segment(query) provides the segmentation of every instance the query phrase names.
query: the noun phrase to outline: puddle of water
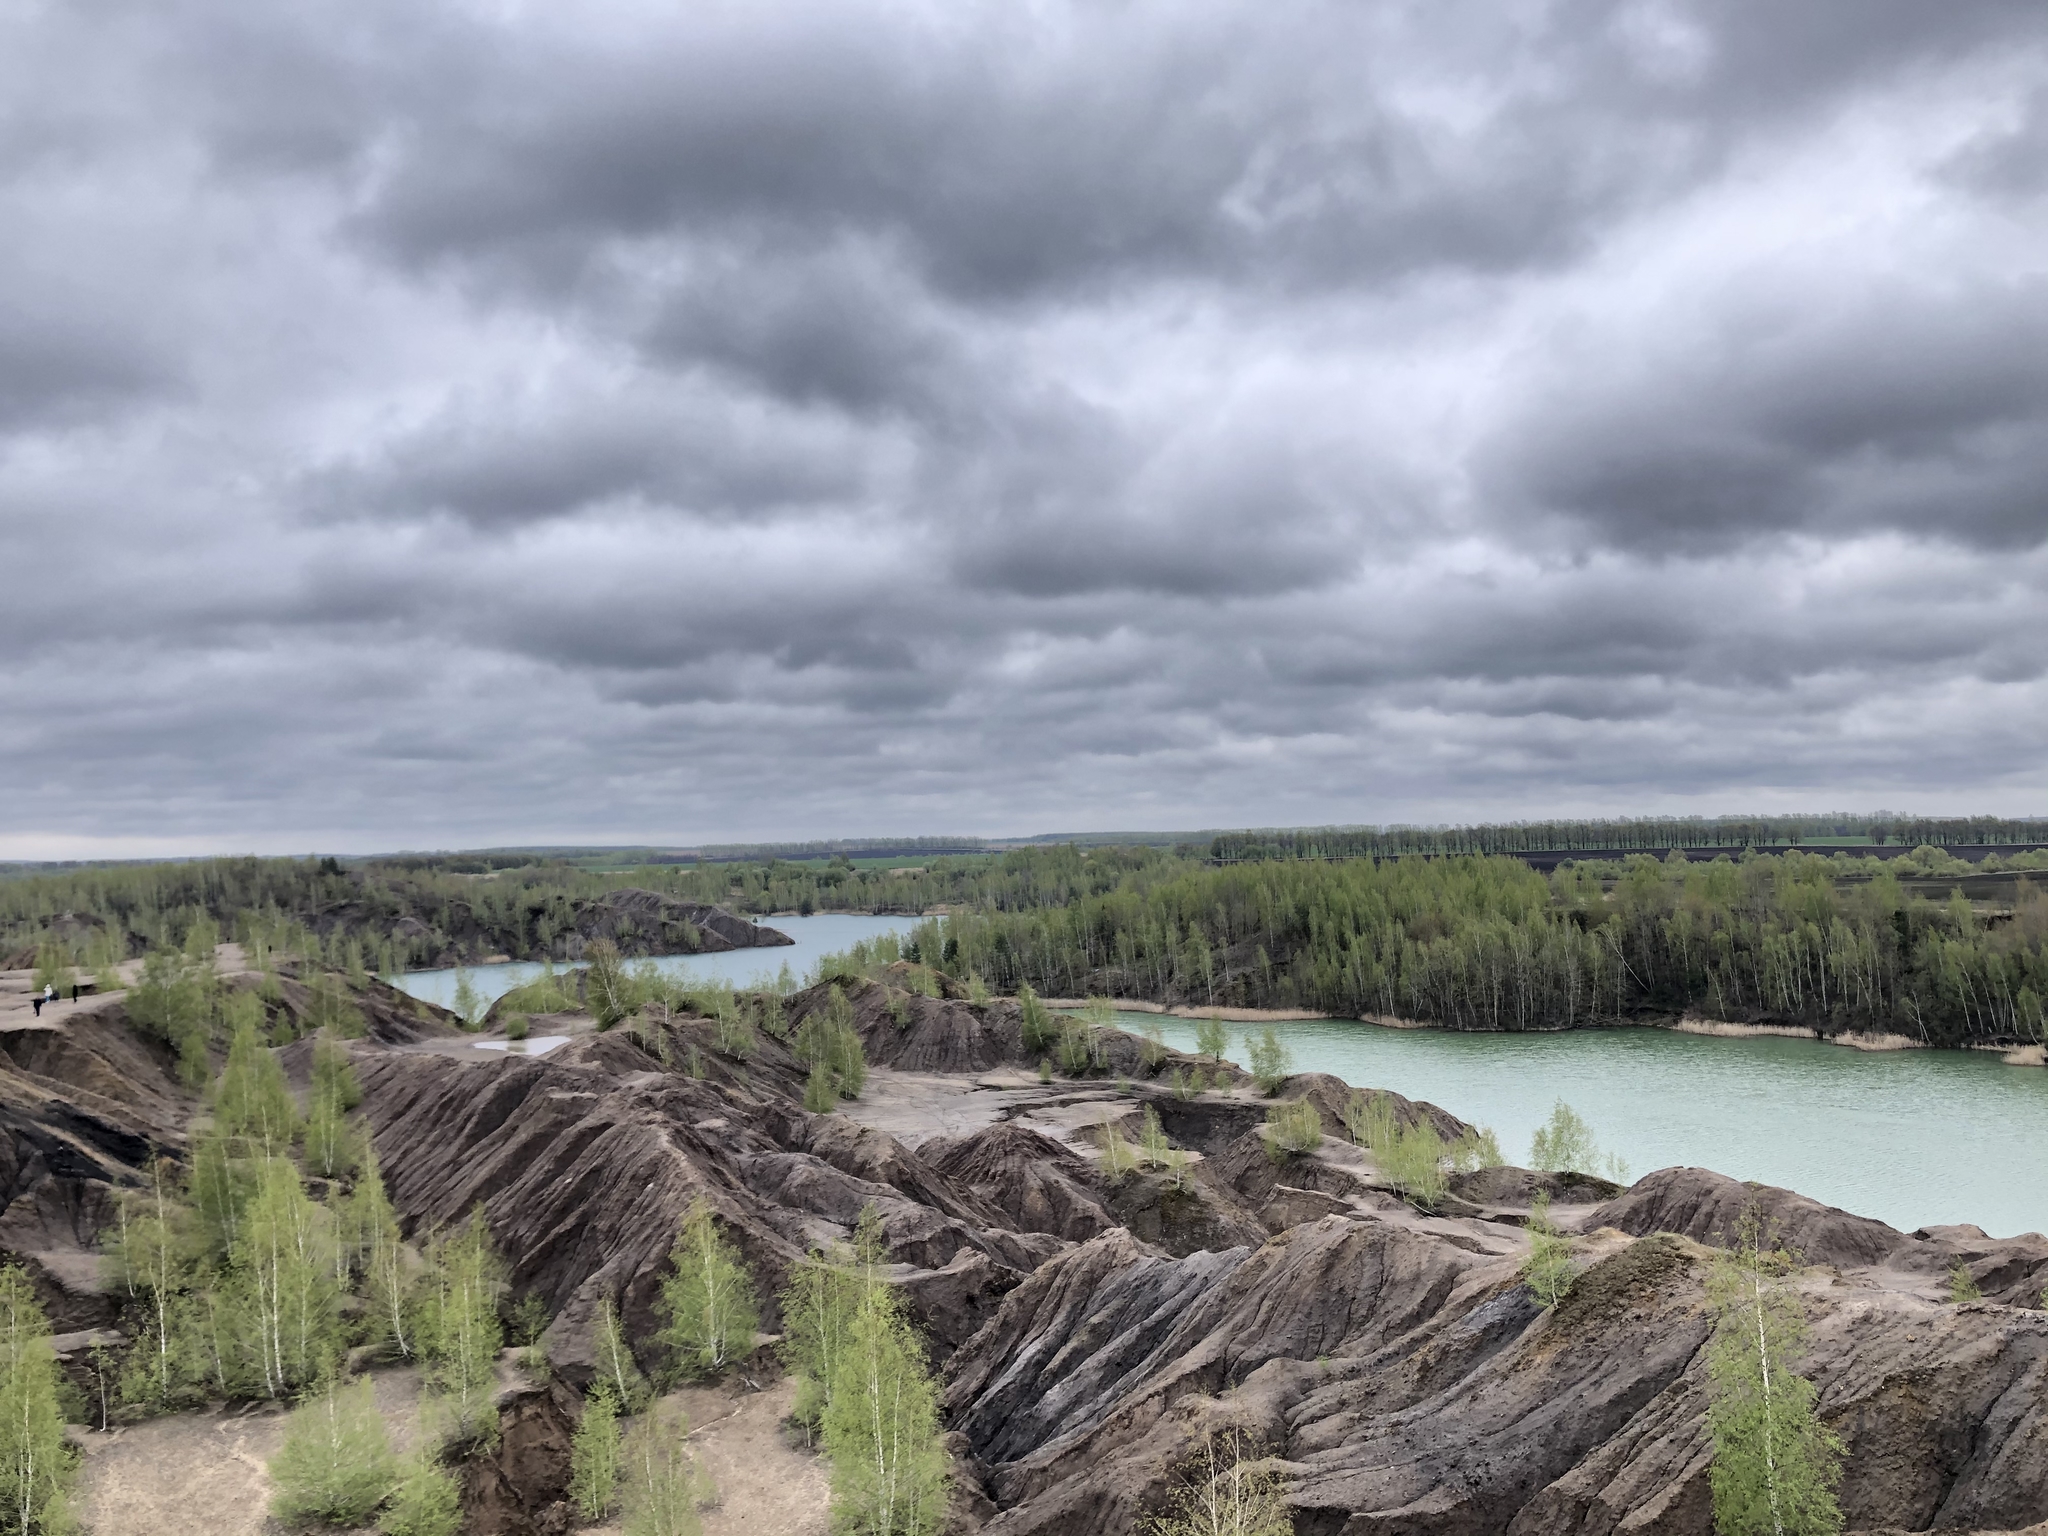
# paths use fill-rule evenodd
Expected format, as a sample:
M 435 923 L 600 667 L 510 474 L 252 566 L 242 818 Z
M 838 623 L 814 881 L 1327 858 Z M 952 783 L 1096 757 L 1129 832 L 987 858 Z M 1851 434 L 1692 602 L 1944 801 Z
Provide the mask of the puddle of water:
M 569 1036 L 538 1036 L 516 1041 L 492 1040 L 474 1042 L 473 1048 L 484 1050 L 496 1050 L 514 1054 L 540 1055 L 568 1042 Z

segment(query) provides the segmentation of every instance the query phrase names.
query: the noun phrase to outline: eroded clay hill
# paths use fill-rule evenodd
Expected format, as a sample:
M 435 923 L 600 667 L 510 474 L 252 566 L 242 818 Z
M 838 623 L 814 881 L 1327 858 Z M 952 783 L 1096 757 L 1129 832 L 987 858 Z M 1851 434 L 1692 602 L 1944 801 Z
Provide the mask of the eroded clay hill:
M 1841 1499 L 1853 1531 L 2021 1530 L 2048 1511 L 2048 1239 L 1990 1240 L 1967 1226 L 1906 1234 L 1778 1190 L 1754 1191 L 1703 1169 L 1663 1169 L 1628 1189 L 1504 1168 L 1459 1178 L 1436 1216 L 1403 1204 L 1339 1130 L 1346 1085 L 1313 1075 L 1291 1079 L 1282 1096 L 1314 1102 L 1329 1133 L 1316 1151 L 1275 1160 L 1262 1133 L 1267 1106 L 1237 1074 L 1191 1099 L 1167 1091 L 1165 1074 L 1188 1057 L 1148 1069 L 1140 1041 L 1112 1033 L 1091 1076 L 1042 1083 L 1015 1004 L 927 998 L 871 981 L 847 988 L 873 1069 L 863 1098 L 825 1116 L 802 1110 L 803 1071 L 783 1041 L 759 1036 L 743 1055 L 721 1052 L 714 1023 L 687 1017 L 596 1032 L 582 1015 L 535 1019 L 533 1033 L 571 1036 L 545 1055 L 485 1049 L 381 985 L 358 998 L 371 1034 L 351 1045 L 387 1184 L 413 1235 L 482 1206 L 520 1292 L 548 1303 L 554 1382 L 514 1404 L 503 1453 L 470 1484 L 469 1530 L 491 1536 L 561 1529 L 567 1442 L 600 1300 L 618 1302 L 633 1334 L 648 1336 L 665 1257 L 685 1208 L 700 1194 L 712 1203 L 770 1299 L 805 1251 L 847 1236 L 865 1206 L 877 1208 L 893 1270 L 941 1365 L 962 1486 L 955 1524 L 999 1536 L 1134 1532 L 1207 1428 L 1236 1425 L 1259 1440 L 1287 1474 L 1297 1531 L 1323 1536 L 1643 1532 L 1703 1536 L 1710 1530 L 1703 1392 L 1706 1266 L 1753 1192 L 1812 1265 L 1804 1284 L 1821 1410 L 1849 1451 Z M 106 1326 L 119 1310 L 97 1279 L 98 1229 L 153 1147 L 177 1156 L 194 1107 L 166 1052 L 128 1026 L 117 997 L 0 1039 L 0 1119 L 8 1127 L 0 1249 L 30 1263 L 62 1329 Z M 1583 1274 L 1564 1305 L 1544 1312 L 1518 1280 L 1528 1205 L 1542 1191 L 1576 1239 Z M 1102 1150 L 1109 1126 L 1135 1137 L 1149 1106 L 1190 1165 L 1105 1176 Z M 1987 1299 L 1948 1305 L 1947 1273 L 1965 1262 Z M 1400 1118 L 1463 1129 L 1437 1107 L 1396 1101 Z M 792 1026 L 827 1002 L 819 988 L 789 1000 Z M 310 1006 L 290 982 L 278 1007 Z
M 395 1197 L 414 1223 L 453 1220 L 480 1201 L 523 1289 L 557 1308 L 549 1351 L 571 1383 L 589 1374 L 589 1328 L 600 1298 L 615 1298 L 636 1331 L 648 1333 L 663 1254 L 690 1199 L 709 1197 L 770 1294 L 806 1249 L 846 1236 L 865 1204 L 877 1206 L 896 1275 L 944 1367 L 947 1411 L 964 1470 L 987 1496 L 959 1517 L 1001 1535 L 1134 1531 L 1207 1427 L 1248 1428 L 1286 1468 L 1301 1533 L 1684 1533 L 1709 1532 L 1703 1374 L 1705 1246 L 1729 1232 L 1751 1190 L 1703 1169 L 1664 1169 L 1628 1189 L 1503 1169 L 1464 1178 L 1437 1217 L 1402 1204 L 1338 1132 L 1344 1084 L 1302 1076 L 1284 1094 L 1316 1101 L 1332 1134 L 1317 1152 L 1274 1161 L 1261 1132 L 1266 1105 L 1241 1083 L 1182 1101 L 1145 1068 L 1139 1040 L 1114 1036 L 1099 1076 L 1040 1084 L 1015 1005 L 915 998 L 872 981 L 849 989 L 874 1072 L 862 1100 L 824 1117 L 800 1109 L 802 1071 L 782 1043 L 762 1037 L 744 1061 L 719 1053 L 703 1020 L 584 1035 L 538 1059 L 367 1045 L 360 1053 L 367 1109 Z M 2038 1236 L 1998 1243 L 1960 1226 L 1908 1235 L 1773 1189 L 1761 1200 L 1814 1266 L 1805 1284 L 1822 1410 L 1849 1448 L 1842 1501 L 1852 1529 L 2020 1529 L 2048 1512 L 2048 1252 Z M 1529 1199 L 1548 1189 L 1588 1268 L 1563 1306 L 1545 1313 L 1517 1280 Z M 1106 1179 L 1098 1149 L 1110 1121 L 1134 1134 L 1148 1104 L 1195 1162 L 1182 1181 L 1153 1171 Z M 1947 1271 L 1965 1261 L 1988 1299 L 1947 1305 Z M 1401 1115 L 1462 1129 L 1439 1109 L 1400 1102 Z M 815 991 L 792 1000 L 792 1023 L 825 1002 Z

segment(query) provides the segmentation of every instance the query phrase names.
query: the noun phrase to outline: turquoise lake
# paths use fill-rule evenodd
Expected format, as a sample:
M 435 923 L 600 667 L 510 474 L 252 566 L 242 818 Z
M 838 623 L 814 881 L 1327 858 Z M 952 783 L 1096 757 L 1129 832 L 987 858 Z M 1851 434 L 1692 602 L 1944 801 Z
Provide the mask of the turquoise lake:
M 1731 1040 L 1644 1029 L 1530 1035 L 1449 1033 L 1331 1020 L 1276 1024 L 1298 1070 L 1329 1072 L 1357 1086 L 1392 1089 L 1494 1130 L 1509 1161 L 1526 1161 L 1532 1134 L 1561 1098 L 1591 1122 L 1603 1149 L 1625 1158 L 1634 1176 L 1677 1163 L 1710 1167 L 1733 1176 L 1782 1186 L 1903 1228 L 1966 1221 L 2000 1237 L 2048 1229 L 2048 1070 L 2005 1066 L 1994 1053 L 1933 1051 L 1866 1052 L 1781 1037 Z M 912 919 L 825 914 L 769 921 L 798 942 L 793 946 L 663 958 L 661 969 L 745 983 L 774 976 L 785 962 L 799 982 L 821 956 L 882 933 L 908 933 Z M 481 994 L 492 999 L 541 970 L 536 964 L 476 967 L 470 972 Z M 454 972 L 432 970 L 395 979 L 409 993 L 445 1005 L 453 998 Z M 1167 1044 L 1193 1050 L 1194 1021 L 1160 1017 Z M 1232 1025 L 1232 1058 L 1245 1064 L 1246 1026 Z M 1118 1021 L 1135 1031 L 1154 1017 L 1132 1012 Z

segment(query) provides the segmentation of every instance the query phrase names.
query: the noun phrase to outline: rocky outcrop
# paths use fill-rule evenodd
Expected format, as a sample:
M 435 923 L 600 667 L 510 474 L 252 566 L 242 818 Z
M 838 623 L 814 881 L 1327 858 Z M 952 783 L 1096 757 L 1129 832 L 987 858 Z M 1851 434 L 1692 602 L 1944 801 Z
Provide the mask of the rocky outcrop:
M 722 952 L 741 948 L 787 946 L 795 941 L 778 930 L 752 923 L 723 907 L 687 901 L 645 889 L 623 888 L 574 906 L 571 930 L 559 941 L 563 958 L 579 959 L 584 946 L 600 938 L 612 941 L 624 955 L 643 955 Z
M 112 1327 L 121 1302 L 102 1287 L 100 1232 L 115 1216 L 118 1190 L 144 1183 L 152 1154 L 181 1155 L 196 1098 L 178 1082 L 170 1050 L 130 1027 L 118 994 L 89 1010 L 0 1032 L 0 1261 L 19 1263 L 30 1276 L 53 1325 L 60 1333 Z
M 1025 1126 L 1004 1122 L 971 1136 L 929 1139 L 919 1147 L 920 1158 L 955 1184 L 966 1187 L 999 1212 L 1019 1231 L 1046 1234 L 1069 1241 L 1086 1241 L 1118 1225 L 1096 1189 L 1092 1165 L 1069 1146 Z

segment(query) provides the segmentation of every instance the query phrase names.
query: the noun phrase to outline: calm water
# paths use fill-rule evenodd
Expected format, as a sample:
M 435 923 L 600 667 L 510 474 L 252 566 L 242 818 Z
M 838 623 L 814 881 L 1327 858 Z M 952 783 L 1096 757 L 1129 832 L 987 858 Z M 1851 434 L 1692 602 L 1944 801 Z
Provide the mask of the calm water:
M 1359 1086 L 1386 1087 L 1494 1129 L 1509 1160 L 1526 1161 L 1532 1134 L 1561 1097 L 1591 1122 L 1603 1148 L 1625 1157 L 1635 1175 L 1673 1164 L 1703 1165 L 1739 1178 L 1780 1185 L 1908 1230 L 1927 1224 L 1970 1222 L 1999 1237 L 2048 1228 L 2048 1070 L 2008 1067 L 1990 1053 L 1919 1051 L 1868 1053 L 1792 1039 L 1727 1040 L 1650 1030 L 1595 1030 L 1535 1036 L 1396 1030 L 1354 1021 L 1309 1021 L 1276 1025 L 1299 1071 L 1326 1071 Z M 822 955 L 888 932 L 907 934 L 915 919 L 825 914 L 769 920 L 798 942 L 793 946 L 659 959 L 659 967 L 740 984 L 774 975 L 785 962 L 799 981 Z M 474 985 L 489 1000 L 541 971 L 536 963 L 473 967 Z M 453 1001 L 454 971 L 428 971 L 396 978 L 403 990 L 445 1006 Z M 1163 1016 L 1157 1020 L 1172 1047 L 1193 1050 L 1195 1022 Z M 1234 1059 L 1246 1065 L 1244 1026 L 1232 1026 Z M 1152 1017 L 1127 1013 L 1119 1022 L 1136 1031 Z
M 906 936 L 920 919 L 838 914 L 763 919 L 763 924 L 788 935 L 795 944 L 768 948 L 748 948 L 714 954 L 659 957 L 653 962 L 664 972 L 724 980 L 736 986 L 774 978 L 785 963 L 798 983 L 823 955 L 848 949 L 857 940 L 895 933 Z M 487 1003 L 540 974 L 545 967 L 532 961 L 469 968 L 473 985 Z M 409 994 L 444 1007 L 452 1007 L 457 976 L 454 970 L 411 971 L 391 980 Z
M 1675 1163 L 1705 1166 L 1739 1178 L 1780 1185 L 1909 1231 L 1922 1225 L 1968 1222 L 2001 1237 L 2048 1227 L 2048 1070 L 2007 1066 L 1991 1053 L 1936 1051 L 1871 1053 L 1787 1038 L 1721 1039 L 1646 1029 L 1507 1036 L 1407 1030 L 1335 1020 L 1277 1024 L 1297 1071 L 1313 1070 L 1436 1103 L 1461 1118 L 1493 1128 L 1509 1161 L 1526 1162 L 1533 1133 L 1561 1097 L 1591 1123 L 1604 1150 L 1620 1153 L 1636 1176 Z M 1193 1051 L 1194 1021 L 1160 1018 L 1167 1044 Z M 1234 1060 L 1247 1064 L 1244 1026 L 1232 1026 Z M 1119 1024 L 1137 1030 L 1148 1016 L 1127 1013 Z

